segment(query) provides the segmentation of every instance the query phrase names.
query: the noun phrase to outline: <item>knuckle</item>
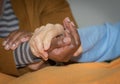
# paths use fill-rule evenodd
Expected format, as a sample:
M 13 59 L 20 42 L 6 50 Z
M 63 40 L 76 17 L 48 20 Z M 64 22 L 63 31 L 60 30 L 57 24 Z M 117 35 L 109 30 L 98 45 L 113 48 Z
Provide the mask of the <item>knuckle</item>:
M 60 24 L 55 24 L 55 27 L 62 28 L 64 27 Z
M 38 36 L 35 36 L 33 39 L 33 41 L 37 41 L 38 40 Z
M 52 27 L 54 25 L 50 23 L 48 23 L 47 25 L 46 23 L 46 27 Z
M 60 24 L 55 24 L 55 26 L 62 27 L 62 25 Z

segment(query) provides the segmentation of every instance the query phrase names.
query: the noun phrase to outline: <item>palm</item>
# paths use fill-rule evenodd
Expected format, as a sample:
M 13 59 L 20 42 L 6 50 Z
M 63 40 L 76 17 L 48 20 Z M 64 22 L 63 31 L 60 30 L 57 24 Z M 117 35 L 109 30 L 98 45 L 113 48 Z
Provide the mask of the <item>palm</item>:
M 69 33 L 66 31 L 67 34 L 66 35 L 71 39 L 71 43 L 68 45 L 64 45 L 62 41 L 61 44 L 62 46 L 62 44 L 65 46 L 58 47 L 54 49 L 49 52 L 49 57 L 48 55 L 49 59 L 60 62 L 66 62 L 70 60 L 75 52 L 76 52 L 80 45 L 80 40 L 77 30 L 76 31 L 75 26 L 72 26 L 71 23 L 67 23 L 65 22 L 64 21 L 65 25 L 69 31 L 71 33 Z M 53 47 L 56 43 L 60 41 L 61 37 L 59 40 L 59 36 L 58 38 L 57 36 L 58 40 L 53 40 L 51 46 Z

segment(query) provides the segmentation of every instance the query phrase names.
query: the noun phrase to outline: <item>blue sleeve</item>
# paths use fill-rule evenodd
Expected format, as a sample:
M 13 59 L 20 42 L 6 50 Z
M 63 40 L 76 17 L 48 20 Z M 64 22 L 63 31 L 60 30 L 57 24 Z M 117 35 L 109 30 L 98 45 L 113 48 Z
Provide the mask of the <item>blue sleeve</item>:
M 85 52 L 92 48 L 92 47 L 96 45 L 97 41 L 98 43 L 100 39 L 101 40 L 106 34 L 107 30 L 106 25 L 102 25 L 98 26 L 93 26 L 84 28 L 78 29 L 79 35 L 82 42 L 81 42 L 83 50 L 83 52 Z
M 76 60 L 74 61 L 83 62 L 99 62 L 112 60 L 120 56 L 120 23 L 112 24 L 107 23 L 103 25 L 101 25 L 88 27 L 86 28 L 82 28 L 78 29 L 78 30 L 80 37 L 81 41 L 81 45 L 83 49 L 83 51 L 81 55 L 72 59 Z

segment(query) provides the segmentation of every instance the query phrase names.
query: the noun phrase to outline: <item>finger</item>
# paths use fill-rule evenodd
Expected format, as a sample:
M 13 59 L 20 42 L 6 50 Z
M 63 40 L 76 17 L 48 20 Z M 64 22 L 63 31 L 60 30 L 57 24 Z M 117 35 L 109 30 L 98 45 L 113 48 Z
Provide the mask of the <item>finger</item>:
M 77 45 L 80 43 L 80 40 L 78 32 L 76 27 L 73 22 L 72 23 L 68 17 L 66 18 L 65 19 L 63 23 L 65 24 L 66 28 L 66 30 L 70 32 L 73 36 Z
M 39 31 L 41 31 L 46 27 L 44 26 L 39 27 L 41 28 L 36 28 L 34 32 L 32 37 L 31 38 L 30 42 L 29 42 L 32 47 L 35 46 L 34 48 L 38 47 L 35 45 L 35 41 L 36 43 L 38 40 L 38 43 L 40 39 L 41 40 L 43 39 L 41 37 L 43 36 L 38 34 L 42 32 Z M 40 45 L 42 43 L 37 44 Z M 41 45 L 40 47 L 42 47 Z
M 21 34 L 18 38 L 14 40 L 10 47 L 12 50 L 15 50 L 21 43 L 26 42 L 31 38 L 32 34 L 33 33 L 26 32 L 25 32 L 21 33 Z
M 47 61 L 48 59 L 48 53 L 46 52 L 45 51 L 43 48 L 39 51 L 38 47 L 36 47 L 36 50 L 39 54 L 39 58 L 40 56 L 43 60 Z M 38 46 L 36 42 L 35 44 L 37 46 Z M 41 46 L 40 44 L 39 46 Z M 42 45 L 43 45 L 43 44 L 42 43 Z
M 2 46 L 5 46 L 8 40 L 6 39 L 2 42 Z
M 26 42 L 31 38 L 29 37 L 24 37 L 19 40 L 22 42 Z
M 8 35 L 8 37 L 4 39 L 4 40 L 2 44 L 3 46 L 6 46 L 10 38 L 10 36 L 12 34 Z M 12 33 L 13 34 L 13 33 Z
M 28 68 L 34 71 L 38 70 L 42 68 L 44 63 L 45 63 L 42 59 L 40 62 L 36 63 L 35 63 L 28 65 Z
M 47 24 L 44 28 L 43 26 L 41 32 L 39 32 L 39 36 L 37 36 L 34 38 L 35 40 L 37 43 L 35 43 L 39 46 L 37 46 L 39 51 L 42 53 L 43 53 L 44 47 L 43 48 L 44 44 L 43 46 L 43 41 L 48 31 L 52 29 L 51 28 L 55 27 L 51 24 Z M 36 35 L 37 35 L 37 34 L 36 33 Z M 35 38 L 36 38 L 37 39 L 35 39 Z
M 11 35 L 10 36 L 7 43 L 5 44 L 10 46 L 8 47 L 11 48 L 11 47 L 14 43 L 16 40 L 17 39 L 21 36 L 23 32 L 17 32 Z
M 10 49 L 14 50 L 22 43 L 27 41 L 29 39 L 25 39 L 25 37 L 26 37 L 28 33 L 26 32 L 20 32 L 19 37 L 18 35 L 16 39 L 13 39 L 13 40 L 10 45 Z M 26 35 L 26 33 L 27 33 L 27 34 Z M 15 38 L 15 37 L 14 36 L 14 38 Z M 23 38 L 24 38 L 24 39 L 23 40 Z
M 14 50 L 19 46 L 20 42 L 16 42 L 12 44 L 10 48 L 12 50 Z
M 64 27 L 67 28 L 69 22 L 70 23 L 71 22 L 69 18 L 70 17 L 66 17 L 63 21 Z
M 24 32 L 24 35 L 20 37 L 20 41 L 22 42 L 26 42 L 26 41 L 30 40 L 31 36 L 32 38 L 33 33 L 29 32 Z
M 41 32 L 41 30 L 42 32 L 45 27 L 46 26 L 43 26 L 39 27 L 41 28 L 36 28 L 34 32 L 34 36 L 35 35 Z
M 17 37 L 19 38 L 14 39 L 11 44 L 10 47 L 10 49 L 14 50 L 22 43 L 21 39 L 23 38 L 25 34 L 23 33 L 22 33 Z
M 50 48 L 49 47 L 48 51 L 52 51 L 54 49 L 63 47 L 69 45 L 71 43 L 71 39 L 68 37 L 60 36 L 56 38 L 52 38 L 54 39 L 52 40 Z
M 53 38 L 59 35 L 60 35 L 64 34 L 64 30 L 63 26 L 59 24 L 55 24 L 53 29 L 52 27 L 51 30 L 49 30 L 44 38 L 43 45 L 44 45 L 44 49 L 47 50 L 50 48 L 51 42 Z
M 4 47 L 5 50 L 7 50 L 11 49 L 11 47 L 13 44 L 14 40 L 18 37 L 19 37 L 19 34 L 21 33 L 15 34 L 18 32 L 16 31 L 12 33 L 6 38 L 6 43 Z
M 29 40 L 28 38 L 24 38 L 20 37 L 17 39 L 11 44 L 10 49 L 13 50 L 14 50 L 18 47 L 19 47 L 20 44 Z
M 39 52 L 39 54 L 43 53 L 44 55 L 43 51 L 44 52 L 42 41 L 44 36 L 46 33 L 45 29 L 44 31 L 45 27 L 46 26 L 42 26 L 42 27 L 39 28 L 41 29 L 37 29 L 37 30 L 32 37 L 30 43 L 31 41 L 31 45 L 33 41 L 34 44 L 33 45 L 35 49 L 36 52 Z
M 16 32 L 14 32 L 10 34 L 6 37 L 8 38 L 4 38 L 6 39 L 3 41 L 3 46 L 5 46 L 9 40 Z
M 75 56 L 79 56 L 83 51 L 81 50 L 83 50 L 81 46 L 77 49 L 77 51 L 72 55 Z
M 69 28 L 71 33 L 75 40 L 77 46 L 80 42 L 80 38 L 77 30 L 73 22 L 72 22 L 70 23 L 69 24 Z
M 41 55 L 42 53 L 41 57 L 45 60 L 49 59 L 48 58 L 48 54 L 49 53 L 45 52 L 44 48 L 44 44 L 42 43 L 44 43 L 44 39 L 46 35 L 50 30 L 54 28 L 54 25 L 52 24 L 47 24 L 44 29 L 40 32 L 40 35 L 41 39 L 37 38 L 39 39 L 39 42 L 35 44 L 38 44 L 38 47 L 37 47 L 40 53 Z
M 36 48 L 31 47 L 30 49 L 33 55 L 39 58 L 40 58 L 39 52 L 38 54 L 35 49 Z

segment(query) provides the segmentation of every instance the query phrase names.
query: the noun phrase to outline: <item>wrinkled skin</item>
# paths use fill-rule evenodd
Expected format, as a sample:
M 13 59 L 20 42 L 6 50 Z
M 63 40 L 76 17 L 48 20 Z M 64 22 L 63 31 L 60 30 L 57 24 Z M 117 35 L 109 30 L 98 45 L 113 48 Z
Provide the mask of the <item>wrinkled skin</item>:
M 8 35 L 8 38 L 7 36 L 3 42 L 3 45 L 5 50 L 11 50 L 9 49 L 14 50 L 20 45 L 20 44 L 27 41 L 31 38 L 32 34 L 31 32 L 22 31 L 16 30 L 18 31 L 14 31 Z
M 76 26 L 71 25 L 74 23 L 69 22 L 71 23 L 66 23 L 64 22 L 66 26 L 66 28 L 69 28 L 68 31 L 69 29 L 69 33 L 65 31 L 67 33 L 66 36 L 68 36 L 70 38 L 71 42 L 69 45 L 65 45 L 62 47 L 59 46 L 65 43 L 62 41 L 60 42 L 61 44 L 60 43 L 58 48 L 55 48 L 54 44 L 59 42 L 56 42 L 58 41 L 60 37 L 59 37 L 55 39 L 57 40 L 53 42 L 52 40 L 52 45 L 50 46 L 54 46 L 55 49 L 54 49 L 50 51 L 48 50 L 49 55 L 48 58 L 55 61 L 60 62 L 67 62 L 73 57 L 75 52 L 76 52 L 80 45 L 80 43 L 79 36 L 75 27 Z
M 58 24 L 52 25 L 54 24 L 48 24 L 45 26 L 41 26 L 41 27 L 36 29 L 29 43 L 30 43 L 30 47 L 32 51 L 35 56 L 43 58 L 45 60 L 49 59 L 48 58 L 48 53 L 44 51 L 44 47 L 47 51 L 47 46 L 51 46 L 50 45 L 50 43 L 53 37 L 55 37 L 56 34 L 60 34 L 64 33 L 64 30 L 62 26 Z M 49 37 L 50 38 L 46 38 L 46 33 Z M 44 46 L 45 44 L 46 46 Z
M 36 30 L 33 36 L 34 38 L 33 37 L 30 41 L 30 46 L 33 53 L 35 55 L 38 57 L 40 57 L 44 59 L 45 60 L 49 59 L 60 62 L 65 62 L 69 61 L 74 54 L 76 52 L 80 45 L 80 39 L 78 33 L 74 24 L 67 18 L 63 21 L 64 25 L 64 29 L 65 27 L 64 33 L 61 34 L 61 35 L 57 33 L 54 33 L 59 31 L 54 31 L 56 27 L 57 28 L 62 26 L 56 26 L 52 24 L 50 25 L 52 26 L 47 26 L 49 25 L 44 26 L 44 29 L 48 30 L 47 31 L 47 32 L 44 30 L 42 30 L 43 33 L 39 33 L 41 32 L 41 29 L 37 29 L 37 32 Z M 47 45 L 43 45 L 45 44 L 44 42 L 50 43 Z M 42 37 L 44 36 L 44 38 L 40 38 L 39 36 L 43 36 Z M 49 31 L 51 34 L 51 35 L 48 33 Z M 54 36 L 55 37 L 50 37 L 50 36 Z M 53 28 L 50 27 L 55 27 Z M 39 37 L 39 41 L 38 39 Z M 52 29 L 49 29 L 50 28 Z M 51 40 L 52 39 L 54 40 Z M 39 44 L 40 43 L 42 44 Z
M 49 27 L 49 29 L 45 29 L 43 25 L 42 27 L 44 28 L 36 29 L 32 39 L 30 41 L 30 47 L 32 42 L 33 43 L 35 44 L 32 44 L 32 46 L 31 51 L 32 49 L 32 48 L 37 50 L 38 51 L 34 51 L 32 51 L 35 56 L 36 55 L 37 57 L 38 54 L 38 57 L 43 56 L 43 57 L 40 57 L 44 59 L 44 60 L 49 59 L 59 62 L 66 62 L 73 56 L 75 52 L 78 48 L 80 44 L 80 41 L 78 33 L 73 23 L 74 22 L 72 22 L 67 19 L 65 19 L 64 22 L 64 28 L 66 28 L 61 31 L 60 28 L 62 28 L 62 26 L 58 24 L 56 24 L 56 31 L 55 28 L 45 25 L 48 26 L 45 28 Z M 18 31 L 20 30 L 12 32 L 8 37 L 7 37 L 3 43 L 3 45 L 7 51 L 8 50 L 10 49 L 14 50 L 23 42 L 25 42 L 29 40 L 31 38 L 32 34 L 32 33 L 27 32 L 23 31 Z M 45 61 L 40 61 L 42 62 L 32 64 L 31 63 L 28 67 L 33 70 L 37 70 L 44 66 Z M 41 47 L 39 51 L 38 49 L 37 48 L 38 47 L 37 42 L 34 38 L 39 39 L 40 42 L 38 42 L 39 43 L 42 42 L 40 46 L 42 45 L 42 49 Z M 46 52 L 47 56 L 45 57 L 44 58 L 45 54 Z M 53 26 L 53 24 L 50 25 Z M 38 37 L 41 36 L 41 38 Z M 38 53 L 37 54 L 37 55 L 36 54 L 36 52 Z M 58 31 L 59 28 L 59 33 Z M 44 51 L 45 53 L 43 53 Z M 39 38 L 36 38 L 37 37 Z

